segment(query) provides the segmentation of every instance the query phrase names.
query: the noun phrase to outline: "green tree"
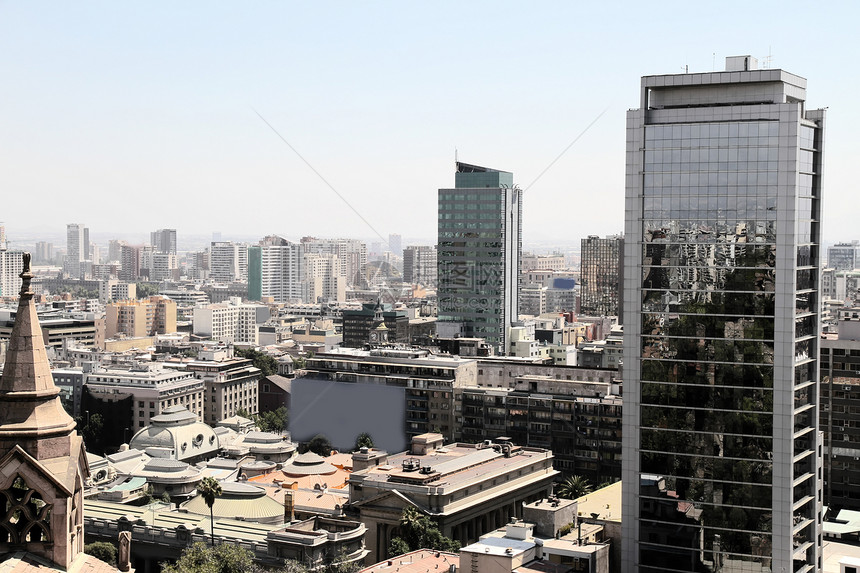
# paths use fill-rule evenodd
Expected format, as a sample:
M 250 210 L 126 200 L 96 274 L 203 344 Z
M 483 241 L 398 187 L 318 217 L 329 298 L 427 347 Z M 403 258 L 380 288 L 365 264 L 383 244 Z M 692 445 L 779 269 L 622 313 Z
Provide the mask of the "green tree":
M 95 413 L 93 414 L 80 417 L 76 420 L 82 436 L 89 452 L 100 451 L 104 424 L 104 420 L 101 414 Z
M 254 349 L 240 349 L 238 348 L 233 351 L 235 355 L 243 358 L 250 359 L 255 367 L 259 368 L 263 377 L 269 376 L 277 373 L 277 361 L 274 357 Z
M 330 441 L 324 434 L 318 434 L 312 438 L 308 444 L 308 450 L 321 456 L 326 457 L 331 456 L 332 446 Z
M 593 488 L 592 484 L 588 480 L 588 479 L 578 475 L 574 475 L 563 481 L 558 487 L 556 492 L 559 497 L 567 499 L 576 499 L 592 492 Z
M 396 557 L 402 555 L 411 551 L 408 543 L 399 537 L 395 537 L 391 539 L 388 548 L 388 557 Z
M 253 561 L 253 553 L 249 550 L 235 544 L 219 544 L 218 546 L 208 547 L 203 543 L 198 542 L 184 550 L 180 558 L 174 564 L 162 563 L 161 568 L 162 573 L 256 573 L 256 567 Z
M 460 549 L 460 543 L 443 535 L 435 521 L 419 512 L 415 506 L 407 506 L 402 513 L 400 521 L 400 536 L 392 539 L 388 549 L 398 551 L 399 554 L 424 548 L 442 551 L 455 552 Z
M 288 427 L 288 410 L 283 406 L 274 411 L 268 411 L 254 417 L 255 422 L 260 431 L 279 433 L 286 431 Z
M 221 496 L 223 492 L 222 488 L 218 481 L 211 477 L 204 477 L 196 488 L 203 498 L 210 511 L 210 524 L 211 542 L 214 547 L 214 512 L 213 507 L 216 498 Z
M 140 282 L 136 284 L 136 297 L 139 299 L 143 299 L 158 294 L 159 286 L 154 284 L 148 283 L 144 283 Z
M 116 565 L 117 549 L 111 542 L 93 542 L 84 546 L 84 551 L 86 554 L 91 555 L 104 562 L 114 566 Z
M 351 561 L 346 551 L 342 549 L 333 561 L 328 567 L 328 573 L 354 573 L 361 568 L 361 562 Z
M 373 448 L 374 445 L 372 436 L 366 432 L 362 432 L 356 437 L 355 444 L 355 450 L 359 450 L 363 447 Z

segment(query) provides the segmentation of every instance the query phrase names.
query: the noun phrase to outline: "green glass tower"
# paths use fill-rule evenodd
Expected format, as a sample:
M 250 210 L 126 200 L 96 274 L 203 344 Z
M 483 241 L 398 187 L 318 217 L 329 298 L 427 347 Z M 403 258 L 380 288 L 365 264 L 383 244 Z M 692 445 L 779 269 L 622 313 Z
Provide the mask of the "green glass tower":
M 483 338 L 501 354 L 507 354 L 507 333 L 512 323 L 518 319 L 518 287 L 521 251 L 522 191 L 514 185 L 512 173 L 456 162 L 455 189 L 440 189 L 438 193 L 438 332 L 440 337 L 461 336 Z

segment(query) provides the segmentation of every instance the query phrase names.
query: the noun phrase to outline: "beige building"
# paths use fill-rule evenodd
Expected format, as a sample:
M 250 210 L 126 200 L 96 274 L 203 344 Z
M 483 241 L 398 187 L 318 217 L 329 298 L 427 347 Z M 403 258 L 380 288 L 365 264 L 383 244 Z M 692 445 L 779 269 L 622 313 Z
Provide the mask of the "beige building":
M 263 305 L 244 304 L 239 297 L 231 297 L 228 303 L 218 303 L 195 307 L 193 311 L 193 327 L 195 335 L 204 336 L 216 341 L 231 342 L 238 344 L 258 345 L 259 325 L 265 322 L 270 316 L 269 308 Z
M 368 530 L 366 540 L 371 562 L 385 558 L 391 539 L 396 535 L 403 509 L 408 505 L 414 506 L 422 513 L 433 517 L 444 535 L 464 543 L 476 541 L 480 536 L 505 524 L 513 517 L 522 517 L 523 502 L 535 501 L 550 494 L 552 481 L 558 473 L 552 466 L 552 451 L 518 446 L 504 439 L 476 444 L 455 443 L 444 445 L 442 434 L 424 434 L 413 438 L 410 451 L 391 456 L 379 450 L 362 451 L 353 455 L 353 472 L 350 476 L 350 508 L 357 512 Z
M 165 369 L 162 364 L 141 362 L 127 369 L 98 367 L 84 376 L 84 383 L 88 392 L 93 398 L 107 402 L 120 402 L 131 398 L 131 413 L 129 430 L 132 431 L 149 426 L 153 418 L 172 406 L 185 406 L 200 420 L 204 414 L 204 382 L 194 377 L 193 373 Z
M 108 304 L 105 309 L 106 327 L 106 338 L 113 338 L 120 334 L 135 338 L 176 332 L 176 302 L 164 296 L 153 296 L 146 299 L 138 300 L 126 300 Z
M 564 256 L 559 254 L 555 255 L 540 255 L 529 253 L 523 253 L 521 259 L 521 272 L 525 272 L 533 270 L 552 271 L 565 269 L 566 267 Z
M 342 302 L 346 300 L 346 291 L 347 279 L 344 264 L 337 256 L 332 254 L 311 253 L 304 255 L 305 269 L 305 300 L 312 303 L 321 302 Z
M 251 360 L 234 357 L 231 348 L 199 351 L 197 359 L 187 364 L 186 370 L 205 383 L 205 394 L 203 420 L 213 426 L 220 421 L 234 416 L 243 409 L 246 415 L 256 415 L 259 411 L 258 381 L 261 375 L 260 369 L 253 366 Z

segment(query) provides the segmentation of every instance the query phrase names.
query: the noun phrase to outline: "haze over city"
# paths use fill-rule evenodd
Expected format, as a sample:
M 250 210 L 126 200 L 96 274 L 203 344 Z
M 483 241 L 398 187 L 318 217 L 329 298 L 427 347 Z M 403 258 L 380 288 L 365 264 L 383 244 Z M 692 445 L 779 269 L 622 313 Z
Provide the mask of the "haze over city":
M 371 237 L 393 233 L 435 241 L 437 188 L 453 186 L 454 158 L 513 172 L 515 182 L 524 188 L 524 241 L 576 242 L 585 235 L 614 233 L 623 230 L 624 110 L 637 107 L 638 77 L 651 73 L 698 72 L 722 69 L 725 56 L 751 53 L 766 67 L 786 69 L 809 79 L 809 106 L 829 106 L 824 242 L 850 239 L 854 228 L 850 141 L 860 127 L 860 116 L 852 96 L 857 90 L 857 74 L 847 72 L 858 9 L 851 3 L 830 4 L 818 14 L 802 3 L 756 4 L 733 2 L 704 11 L 685 2 L 655 5 L 470 3 L 298 3 L 268 4 L 45 2 L 0 4 L 0 63 L 6 86 L 0 95 L 3 129 L 0 177 L 5 199 L 2 217 L 11 240 L 46 233 L 62 234 L 68 221 L 85 222 L 95 234 L 140 237 L 154 228 L 173 227 L 185 234 L 261 237 L 265 234 Z M 337 194 L 261 120 L 257 112 L 336 190 Z M 578 136 L 576 143 L 547 169 Z

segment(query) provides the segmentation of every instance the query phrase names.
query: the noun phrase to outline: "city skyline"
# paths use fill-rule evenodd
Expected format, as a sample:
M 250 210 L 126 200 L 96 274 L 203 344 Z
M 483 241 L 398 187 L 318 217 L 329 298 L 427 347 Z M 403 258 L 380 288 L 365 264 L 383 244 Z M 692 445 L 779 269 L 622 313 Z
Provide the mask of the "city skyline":
M 244 7 L 152 4 L 144 12 L 123 4 L 4 4 L 1 61 L 10 87 L 0 95 L 5 135 L 0 183 L 14 197 L 2 215 L 11 237 L 54 230 L 78 220 L 97 232 L 149 233 L 155 228 L 177 228 L 180 235 L 220 231 L 243 235 L 384 237 L 407 228 L 418 237 L 434 237 L 436 190 L 447 182 L 456 151 L 462 161 L 511 169 L 525 191 L 524 240 L 544 240 L 570 232 L 571 219 L 586 221 L 571 242 L 591 234 L 608 235 L 623 230 L 623 110 L 634 107 L 634 77 L 667 70 L 697 72 L 719 69 L 725 56 L 751 54 L 773 68 L 804 70 L 811 85 L 810 106 L 828 103 L 835 127 L 829 138 L 825 243 L 852 239 L 849 138 L 860 125 L 860 117 L 849 98 L 858 79 L 840 72 L 842 47 L 851 43 L 855 7 L 830 7 L 827 26 L 807 26 L 796 16 L 801 4 L 772 8 L 729 3 L 704 24 L 690 20 L 682 4 L 667 4 L 662 11 L 612 13 L 610 7 L 555 4 L 533 7 L 510 4 L 416 7 L 395 4 Z M 27 202 L 17 197 L 38 197 L 42 205 L 63 204 L 63 208 L 44 208 L 36 219 L 26 216 Z M 135 220 L 116 221 L 117 205 L 135 203 Z M 327 181 L 330 187 L 255 114 L 256 110 Z M 672 35 L 655 35 L 641 21 L 649 18 L 672 29 Z M 235 210 L 235 200 L 249 209 Z

